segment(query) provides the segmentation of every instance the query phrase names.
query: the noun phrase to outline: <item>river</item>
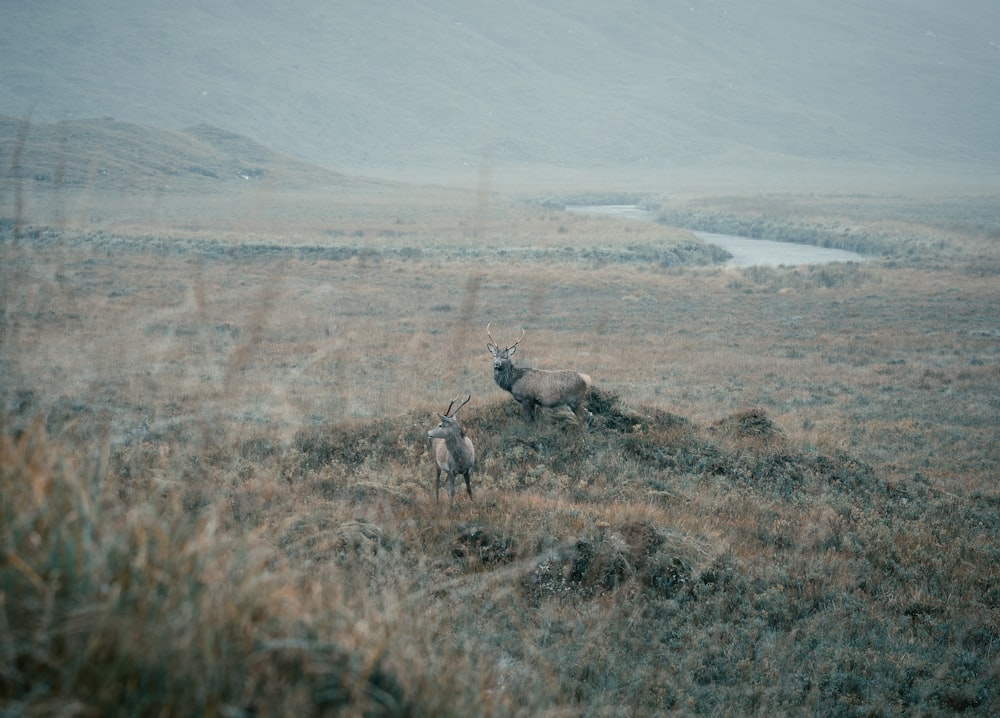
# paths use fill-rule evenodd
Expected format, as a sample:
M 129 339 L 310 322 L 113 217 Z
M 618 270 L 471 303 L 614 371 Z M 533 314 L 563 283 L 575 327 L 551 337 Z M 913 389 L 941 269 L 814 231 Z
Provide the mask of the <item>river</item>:
M 734 267 L 818 264 L 841 262 L 862 262 L 867 260 L 862 254 L 844 250 L 819 247 L 805 244 L 758 239 L 691 230 L 693 234 L 705 242 L 723 248 L 733 256 L 723 264 Z M 656 212 L 642 209 L 634 205 L 575 205 L 566 207 L 565 211 L 599 215 L 619 217 L 641 221 L 656 221 Z

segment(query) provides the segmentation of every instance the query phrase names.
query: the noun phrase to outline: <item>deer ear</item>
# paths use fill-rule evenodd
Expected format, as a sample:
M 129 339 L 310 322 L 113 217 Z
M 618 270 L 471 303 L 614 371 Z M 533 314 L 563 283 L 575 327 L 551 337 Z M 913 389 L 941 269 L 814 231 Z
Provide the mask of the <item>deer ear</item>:
M 509 356 L 515 353 L 516 349 L 516 344 L 510 348 L 507 353 L 508 353 L 508 357 Z
M 497 347 L 491 343 L 488 343 L 487 346 L 488 351 L 489 351 L 495 355 L 497 351 Z

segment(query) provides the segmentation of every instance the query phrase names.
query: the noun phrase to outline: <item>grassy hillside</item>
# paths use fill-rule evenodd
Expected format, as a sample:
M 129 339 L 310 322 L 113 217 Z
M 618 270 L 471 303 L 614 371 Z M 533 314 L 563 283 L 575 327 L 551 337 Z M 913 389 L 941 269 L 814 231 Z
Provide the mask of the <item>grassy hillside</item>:
M 112 192 L 31 178 L 16 181 L 0 232 L 0 485 L 0 705 L 14 715 L 517 715 L 995 714 L 1000 706 L 997 654 L 1000 613 L 998 382 L 996 218 L 991 198 L 939 199 L 820 195 L 649 199 L 664 214 L 851 241 L 873 259 L 865 264 L 723 270 L 683 229 L 562 212 L 559 203 L 373 182 L 302 189 L 244 183 L 224 170 L 260 151 L 252 145 L 217 156 L 203 133 L 173 148 L 199 147 L 198 167 L 215 157 L 220 175 L 173 174 L 195 192 Z M 585 370 L 595 379 L 585 428 L 554 411 L 531 425 L 492 380 L 485 323 L 502 343 L 527 330 L 515 359 L 524 364 Z M 473 498 L 436 505 L 424 434 L 455 394 L 474 394 L 461 416 L 478 452 Z M 109 122 L 101 130 L 135 138 L 137 130 Z
M 763 171 L 807 163 L 819 177 L 833 162 L 887 172 L 986 170 L 996 166 L 1000 153 L 994 122 L 1000 108 L 996 65 L 1000 8 L 987 0 L 824 3 L 786 0 L 750 5 L 709 0 L 666 2 L 473 4 L 453 2 L 340 5 L 304 1 L 287 8 L 255 0 L 230 9 L 186 1 L 155 8 L 124 2 L 60 2 L 10 4 L 4 11 L 8 37 L 0 51 L 0 105 L 7 113 L 42 121 L 107 117 L 171 130 L 207 124 L 243 134 L 278 150 L 326 167 L 460 172 L 483 164 L 586 168 L 624 167 L 670 174 L 701 167 Z
M 625 191 L 610 183 L 501 193 L 484 170 L 474 191 L 366 179 L 330 172 L 211 125 L 169 131 L 112 119 L 44 123 L 5 116 L 0 123 L 0 710 L 11 715 L 178 715 L 592 716 L 737 714 L 992 715 L 1000 712 L 1000 522 L 998 518 L 1000 340 L 1000 219 L 995 198 L 976 182 L 948 193 L 772 192 Z M 492 378 L 485 326 L 503 343 L 526 331 L 515 358 L 520 365 L 585 370 L 594 380 L 585 427 L 558 409 L 530 424 Z M 718 254 L 681 226 L 843 247 L 865 254 L 865 263 L 725 269 Z M 425 434 L 453 397 L 473 394 L 460 416 L 478 451 L 472 498 L 436 503 Z M 564 204 L 640 202 L 661 218 L 652 223 L 566 212 Z
M 111 119 L 71 120 L 46 124 L 0 114 L 0 149 L 4 180 L 7 190 L 52 190 L 60 192 L 144 193 L 221 192 L 250 183 L 265 184 L 271 189 L 342 186 L 359 181 L 283 155 L 239 135 L 206 125 L 174 131 L 157 129 Z

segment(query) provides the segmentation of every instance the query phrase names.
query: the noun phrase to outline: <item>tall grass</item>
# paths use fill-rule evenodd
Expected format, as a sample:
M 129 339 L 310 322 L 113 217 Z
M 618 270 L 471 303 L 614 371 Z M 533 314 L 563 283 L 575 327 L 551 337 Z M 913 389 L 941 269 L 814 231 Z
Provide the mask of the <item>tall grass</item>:
M 343 711 L 385 715 L 536 715 L 569 707 L 585 715 L 626 712 L 753 712 L 785 706 L 822 712 L 981 709 L 995 702 L 996 543 L 994 510 L 929 490 L 901 491 L 849 456 L 816 454 L 789 443 L 765 412 L 755 408 L 701 430 L 672 415 L 637 415 L 601 393 L 592 398 L 596 428 L 584 436 L 557 423 L 527 428 L 510 402 L 470 410 L 465 424 L 482 452 L 476 502 L 461 499 L 449 513 L 430 500 L 431 462 L 420 446 L 420 417 L 303 430 L 289 446 L 223 433 L 214 452 L 162 456 L 157 447 L 138 444 L 83 458 L 47 438 L 40 424 L 4 442 L 3 591 L 9 636 L 3 672 L 6 698 L 29 714 L 67 706 L 81 713 L 212 713 L 320 714 Z M 156 468 L 179 479 L 165 484 Z
M 305 714 L 351 705 L 391 704 L 398 689 L 376 655 L 361 663 L 356 638 L 308 625 L 308 614 L 286 612 L 293 585 L 301 581 L 294 571 L 274 572 L 272 554 L 256 545 L 252 536 L 238 536 L 225 529 L 218 505 L 193 514 L 169 497 L 125 504 L 116 494 L 105 465 L 75 457 L 51 443 L 37 424 L 16 441 L 5 435 L 2 447 L 3 484 L 3 589 L 6 636 L 2 673 L 4 702 L 16 714 L 182 715 L 224 713 Z

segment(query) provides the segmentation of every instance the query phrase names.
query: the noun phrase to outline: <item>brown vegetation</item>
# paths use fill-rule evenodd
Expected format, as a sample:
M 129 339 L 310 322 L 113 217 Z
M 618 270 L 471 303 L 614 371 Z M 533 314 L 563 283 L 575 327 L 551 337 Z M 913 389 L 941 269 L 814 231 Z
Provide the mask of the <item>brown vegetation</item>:
M 645 263 L 613 249 L 691 241 L 687 233 L 509 203 L 450 205 L 428 192 L 340 204 L 336 218 L 276 193 L 241 220 L 212 219 L 218 198 L 190 201 L 189 227 L 125 227 L 79 220 L 50 226 L 8 221 L 2 234 L 2 435 L 0 439 L 0 702 L 14 714 L 436 715 L 911 714 L 995 713 L 1000 705 L 996 654 L 1000 645 L 998 350 L 996 275 L 969 271 L 968 259 L 997 251 L 974 229 L 955 231 L 926 268 L 890 237 L 867 265 L 732 270 Z M 481 337 L 487 321 L 529 328 L 534 365 L 557 365 L 571 351 L 593 376 L 592 425 L 582 432 L 553 411 L 529 426 L 493 380 Z M 476 394 L 462 421 L 477 450 L 477 501 L 436 506 L 425 434 L 440 399 L 458 386 Z M 24 206 L 41 213 L 44 198 L 32 196 Z M 425 358 L 446 350 L 445 370 Z M 80 197 L 49 196 L 63 208 Z

